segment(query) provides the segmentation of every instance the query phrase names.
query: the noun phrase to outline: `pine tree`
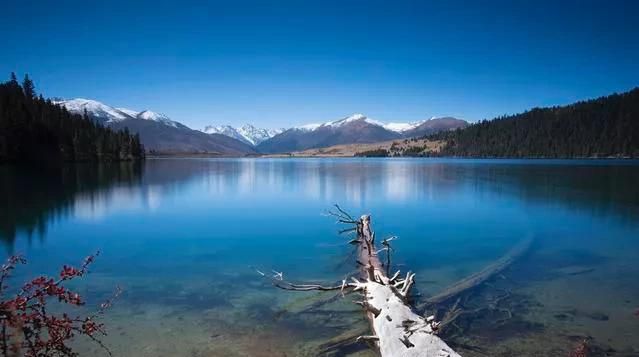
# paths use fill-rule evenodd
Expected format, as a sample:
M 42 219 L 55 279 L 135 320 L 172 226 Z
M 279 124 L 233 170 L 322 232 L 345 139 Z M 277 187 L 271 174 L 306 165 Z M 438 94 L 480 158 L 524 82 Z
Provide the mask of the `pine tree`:
M 29 78 L 28 74 L 25 74 L 25 75 L 22 86 L 25 95 L 28 99 L 32 99 L 36 97 L 35 88 L 33 81 Z

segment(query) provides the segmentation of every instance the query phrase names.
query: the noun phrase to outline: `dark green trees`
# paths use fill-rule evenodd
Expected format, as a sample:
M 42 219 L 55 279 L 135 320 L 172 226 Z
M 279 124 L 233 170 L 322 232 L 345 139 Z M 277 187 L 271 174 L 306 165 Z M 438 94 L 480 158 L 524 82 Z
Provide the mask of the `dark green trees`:
M 560 107 L 536 108 L 521 114 L 501 117 L 488 121 L 482 121 L 462 130 L 434 135 L 429 138 L 445 140 L 446 144 L 440 155 L 446 156 L 495 157 L 571 158 L 590 157 L 630 157 L 639 158 L 639 87 L 631 91 Z
M 23 80 L 22 86 L 24 94 L 27 99 L 31 99 L 35 98 L 35 86 L 33 82 L 26 73 L 25 76 Z
M 127 132 L 113 131 L 81 116 L 72 114 L 35 93 L 35 86 L 29 77 L 25 76 L 22 86 L 19 85 L 14 73 L 8 82 L 0 83 L 0 162 L 44 161 L 48 162 L 69 161 L 114 161 L 139 159 L 144 157 L 144 150 L 137 135 L 132 135 Z

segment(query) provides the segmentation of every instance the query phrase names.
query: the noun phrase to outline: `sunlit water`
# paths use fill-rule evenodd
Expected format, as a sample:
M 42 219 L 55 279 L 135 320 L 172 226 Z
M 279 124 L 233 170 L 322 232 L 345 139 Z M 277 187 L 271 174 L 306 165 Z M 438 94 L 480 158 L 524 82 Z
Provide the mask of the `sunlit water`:
M 564 356 L 581 339 L 590 337 L 597 349 L 613 351 L 619 356 L 639 356 L 639 256 L 639 163 L 627 161 L 568 161 L 337 159 L 156 159 L 141 165 L 70 165 L 62 169 L 34 170 L 0 167 L 0 188 L 3 198 L 0 228 L 6 254 L 22 253 L 30 260 L 16 278 L 56 272 L 60 265 L 77 262 L 94 251 L 102 251 L 89 276 L 76 287 L 96 305 L 118 285 L 125 291 L 106 318 L 109 335 L 104 340 L 117 356 L 317 356 L 320 345 L 335 336 L 366 327 L 363 316 L 351 296 L 309 311 L 310 304 L 332 294 L 296 293 L 277 290 L 254 271 L 282 271 L 288 280 L 334 283 L 357 269 L 345 236 L 336 234 L 341 227 L 323 213 L 337 203 L 353 214 L 371 213 L 378 237 L 397 235 L 393 260 L 394 268 L 417 272 L 416 302 L 487 266 L 527 236 L 535 240 L 529 253 L 500 275 L 464 298 L 467 309 L 479 309 L 452 326 L 444 336 L 466 356 Z M 370 355 L 365 346 L 355 346 L 334 355 Z M 78 343 L 83 356 L 98 350 L 94 345 Z

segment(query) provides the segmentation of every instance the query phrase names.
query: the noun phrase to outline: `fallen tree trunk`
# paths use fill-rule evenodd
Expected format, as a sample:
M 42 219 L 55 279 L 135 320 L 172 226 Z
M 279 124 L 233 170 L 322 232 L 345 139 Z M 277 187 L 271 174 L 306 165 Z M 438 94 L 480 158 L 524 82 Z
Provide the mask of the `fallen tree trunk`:
M 343 280 L 341 285 L 325 286 L 314 284 L 296 284 L 284 281 L 282 273 L 277 273 L 271 278 L 275 286 L 283 289 L 301 291 L 318 290 L 322 291 L 335 290 L 349 290 L 361 292 L 362 300 L 355 302 L 363 307 L 370 326 L 372 334 L 367 336 L 359 336 L 356 340 L 367 342 L 384 357 L 460 357 L 460 355 L 447 345 L 437 334 L 439 323 L 431 316 L 425 318 L 416 313 L 407 300 L 414 282 L 414 274 L 409 272 L 402 279 L 398 270 L 392 277 L 388 276 L 378 256 L 379 251 L 390 250 L 389 240 L 382 241 L 383 249 L 377 250 L 375 243 L 375 236 L 371 228 L 370 216 L 365 215 L 356 220 L 338 207 L 339 212 L 331 213 L 337 217 L 339 222 L 354 225 L 352 229 L 358 236 L 349 243 L 357 246 L 357 261 L 360 273 L 359 279 L 353 278 L 351 282 Z M 266 276 L 266 274 L 258 270 L 261 275 Z
M 529 237 L 524 239 L 515 246 L 506 254 L 492 264 L 486 267 L 482 270 L 467 277 L 453 284 L 442 292 L 427 299 L 419 308 L 426 307 L 443 303 L 483 283 L 503 271 L 519 258 L 527 252 L 533 242 L 533 238 Z
M 359 261 L 361 265 L 361 280 L 357 282 L 355 289 L 362 291 L 364 299 L 361 304 L 366 310 L 373 334 L 370 339 L 379 350 L 382 356 L 428 356 L 451 357 L 460 355 L 454 351 L 441 339 L 436 334 L 438 325 L 433 316 L 425 318 L 417 314 L 408 303 L 407 299 L 414 281 L 414 274 L 409 272 L 403 279 L 399 279 L 399 270 L 391 277 L 387 276 L 379 259 L 375 246 L 375 240 L 370 224 L 370 217 L 366 215 L 360 218 L 357 224 L 357 241 Z

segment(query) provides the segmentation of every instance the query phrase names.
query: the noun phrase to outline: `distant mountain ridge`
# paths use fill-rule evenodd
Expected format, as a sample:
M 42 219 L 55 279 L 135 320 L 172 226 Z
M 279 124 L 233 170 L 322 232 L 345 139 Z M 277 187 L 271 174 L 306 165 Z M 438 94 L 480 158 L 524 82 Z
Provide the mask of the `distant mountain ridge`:
M 461 128 L 468 126 L 466 121 L 450 117 L 442 118 L 433 118 L 411 123 L 392 123 L 386 124 L 368 117 L 363 114 L 357 113 L 341 119 L 320 124 L 309 124 L 289 129 L 257 145 L 258 152 L 266 153 L 282 153 L 345 144 L 372 143 L 404 138 L 420 136 Z
M 55 100 L 54 104 L 65 107 L 69 112 L 82 115 L 86 113 L 90 118 L 103 125 L 116 129 L 128 128 L 131 132 L 139 134 L 142 142 L 147 151 L 160 153 L 175 154 L 186 154 L 201 153 L 221 155 L 236 155 L 257 154 L 256 150 L 250 145 L 224 135 L 216 134 L 207 134 L 190 128 L 183 124 L 173 120 L 165 115 L 148 110 L 138 111 L 125 108 L 116 108 L 92 99 L 77 98 L 69 100 Z
M 466 121 L 450 117 L 429 119 L 408 123 L 399 122 L 385 123 L 370 118 L 363 114 L 358 113 L 336 120 L 317 124 L 313 123 L 287 129 L 271 129 L 259 128 L 251 124 L 246 124 L 238 128 L 229 125 L 207 126 L 202 131 L 194 130 L 179 122 L 171 119 L 167 115 L 148 110 L 138 111 L 126 108 L 109 106 L 96 100 L 78 98 L 69 100 L 57 100 L 53 102 L 76 114 L 87 114 L 90 118 L 103 125 L 118 129 L 127 128 L 131 131 L 140 135 L 143 144 L 148 151 L 166 153 L 204 153 L 226 155 L 240 155 L 264 153 L 280 153 L 345 144 L 370 143 L 427 135 L 468 126 Z

